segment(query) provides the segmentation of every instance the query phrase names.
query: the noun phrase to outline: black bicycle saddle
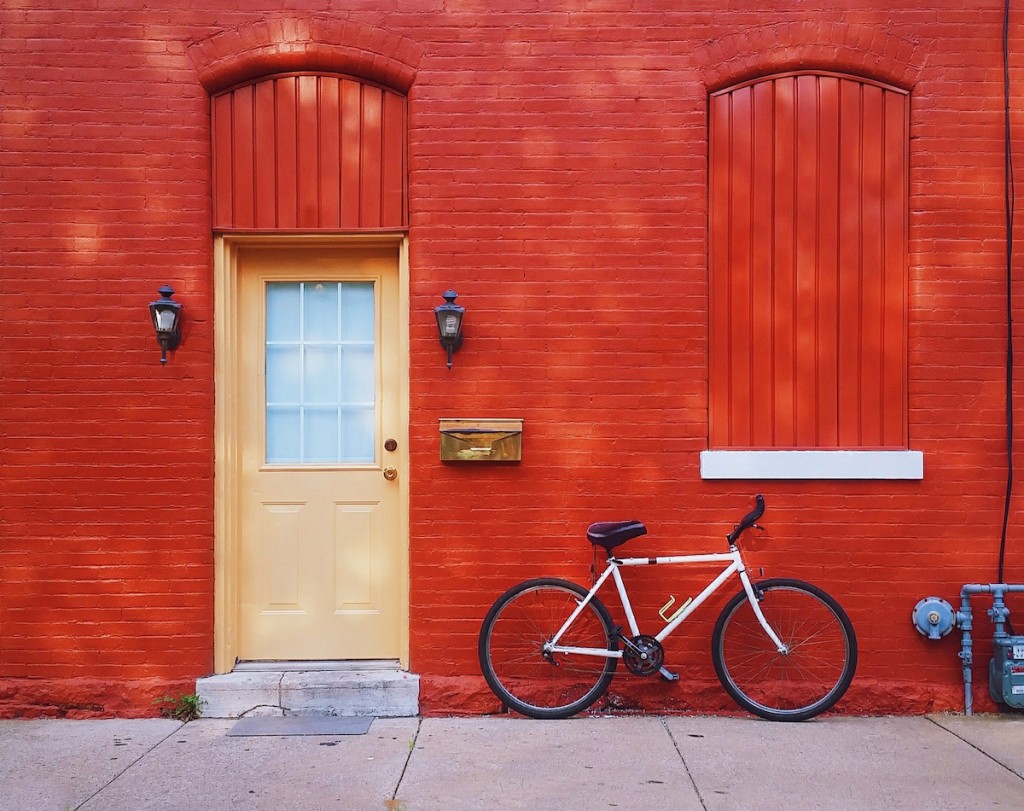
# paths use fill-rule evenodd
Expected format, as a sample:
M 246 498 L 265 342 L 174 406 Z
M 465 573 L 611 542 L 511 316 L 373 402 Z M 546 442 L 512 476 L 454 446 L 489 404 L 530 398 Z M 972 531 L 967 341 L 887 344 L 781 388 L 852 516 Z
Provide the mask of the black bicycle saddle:
M 632 538 L 647 534 L 647 529 L 641 521 L 624 521 L 622 522 L 600 522 L 592 524 L 587 531 L 587 538 L 592 544 L 601 546 L 609 551 Z

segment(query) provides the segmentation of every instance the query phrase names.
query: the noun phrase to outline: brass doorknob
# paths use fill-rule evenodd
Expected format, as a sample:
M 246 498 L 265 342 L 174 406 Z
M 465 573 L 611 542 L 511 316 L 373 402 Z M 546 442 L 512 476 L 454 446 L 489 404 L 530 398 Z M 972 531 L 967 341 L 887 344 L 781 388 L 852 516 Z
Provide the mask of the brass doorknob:
M 386 480 L 390 481 L 394 481 L 398 476 L 398 472 L 396 468 L 392 467 L 387 467 L 383 469 L 383 475 Z

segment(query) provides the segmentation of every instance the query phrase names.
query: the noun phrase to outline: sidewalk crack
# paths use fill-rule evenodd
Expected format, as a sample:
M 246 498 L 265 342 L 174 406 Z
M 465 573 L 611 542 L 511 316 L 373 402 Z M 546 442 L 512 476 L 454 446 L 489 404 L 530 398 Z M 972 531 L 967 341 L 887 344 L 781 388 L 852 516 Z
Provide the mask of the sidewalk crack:
M 988 752 L 976 745 L 972 742 L 943 725 L 930 716 L 924 716 L 933 724 L 954 737 L 963 742 L 984 756 L 1016 777 L 1020 780 L 1024 781 L 1024 774 L 1022 774 L 1008 764 L 1002 762 Z
M 144 758 L 154 751 L 171 737 L 179 733 L 186 724 L 188 722 L 180 724 L 166 735 L 155 743 L 122 769 L 103 785 L 73 808 L 77 811 L 85 806 L 119 779 Z
M 678 744 L 668 724 L 666 718 L 662 715 L 660 721 L 668 736 L 677 754 L 689 780 L 701 805 L 702 809 L 707 811 L 708 807 L 698 785 L 693 776 Z
M 397 811 L 403 807 L 402 803 L 398 799 L 398 794 L 417 744 L 421 729 L 423 718 L 418 718 L 416 729 L 413 738 L 410 742 L 409 751 L 404 763 L 389 804 L 388 807 Z

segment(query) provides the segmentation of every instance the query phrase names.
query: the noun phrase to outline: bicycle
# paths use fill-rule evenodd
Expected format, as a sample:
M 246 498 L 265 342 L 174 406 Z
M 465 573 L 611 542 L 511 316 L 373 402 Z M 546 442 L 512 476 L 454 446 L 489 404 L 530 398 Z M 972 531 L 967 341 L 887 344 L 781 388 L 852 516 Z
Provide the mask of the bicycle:
M 740 536 L 749 528 L 764 529 L 756 523 L 765 511 L 765 500 L 758 494 L 754 507 L 727 536 L 729 552 L 658 557 L 617 557 L 612 550 L 648 531 L 641 521 L 593 523 L 586 532 L 590 543 L 607 551 L 606 567 L 590 589 L 559 578 L 530 579 L 509 589 L 494 602 L 482 624 L 477 648 L 482 672 L 490 688 L 509 709 L 536 719 L 564 719 L 590 707 L 608 690 L 620 658 L 630 672 L 641 677 L 658 674 L 673 682 L 680 677 L 665 667 L 663 641 L 729 579 L 737 574 L 743 587 L 723 608 L 712 634 L 712 658 L 716 674 L 726 692 L 739 706 L 767 720 L 794 721 L 810 719 L 831 708 L 846 692 L 854 676 L 857 660 L 857 638 L 848 616 L 835 599 L 815 585 L 791 578 L 774 578 L 755 583 L 749 578 L 739 547 Z M 723 563 L 723 570 L 695 597 L 674 610 L 674 596 L 659 612 L 667 625 L 654 636 L 640 633 L 620 569 L 648 565 L 691 565 Z M 596 595 L 609 578 L 613 578 L 631 636 L 626 636 Z

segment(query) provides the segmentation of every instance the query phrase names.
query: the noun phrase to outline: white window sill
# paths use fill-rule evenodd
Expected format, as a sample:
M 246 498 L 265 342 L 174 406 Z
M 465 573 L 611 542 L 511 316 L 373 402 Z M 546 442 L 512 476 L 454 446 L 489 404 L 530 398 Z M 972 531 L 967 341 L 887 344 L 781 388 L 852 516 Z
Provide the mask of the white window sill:
M 924 477 L 922 452 L 909 450 L 886 451 L 830 450 L 761 450 L 756 451 L 724 450 L 708 450 L 700 453 L 701 479 L 796 479 L 871 480 L 920 480 Z

